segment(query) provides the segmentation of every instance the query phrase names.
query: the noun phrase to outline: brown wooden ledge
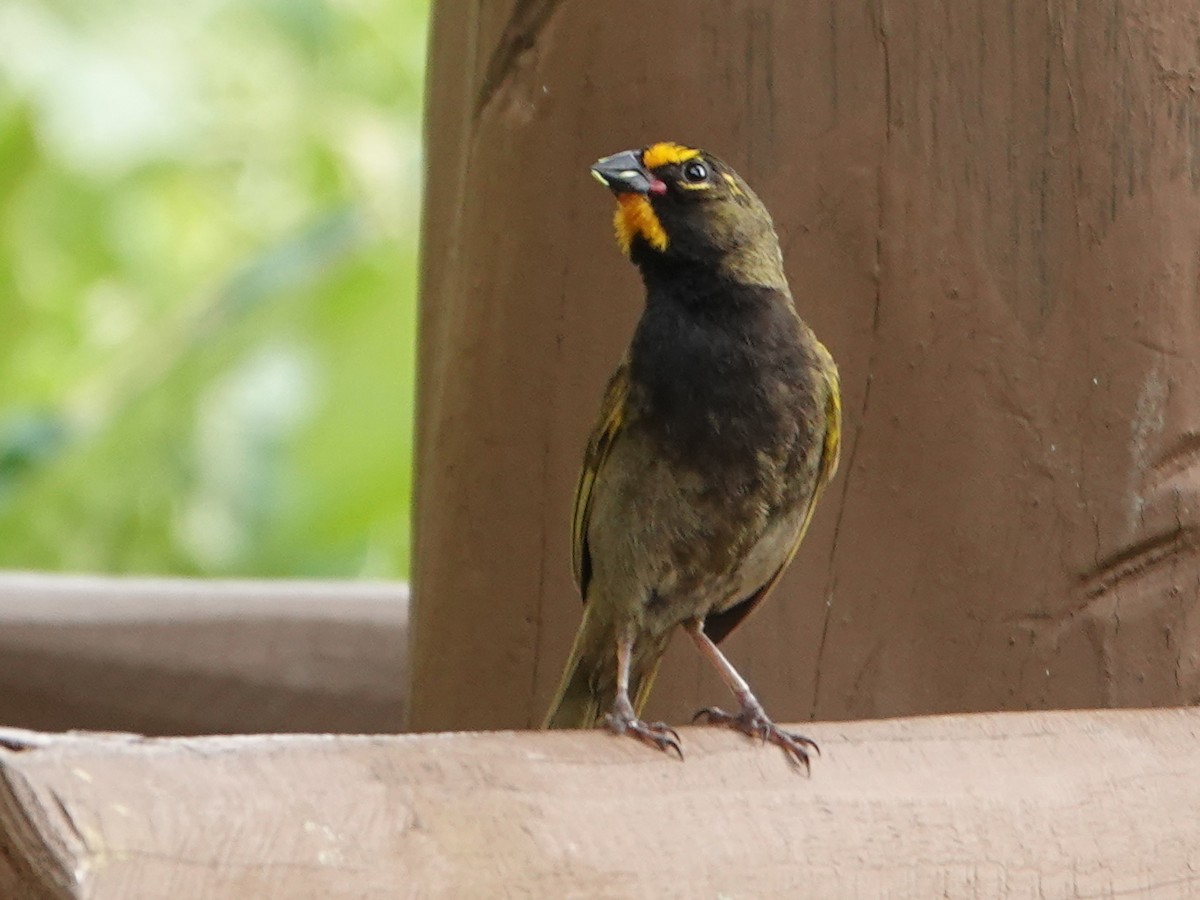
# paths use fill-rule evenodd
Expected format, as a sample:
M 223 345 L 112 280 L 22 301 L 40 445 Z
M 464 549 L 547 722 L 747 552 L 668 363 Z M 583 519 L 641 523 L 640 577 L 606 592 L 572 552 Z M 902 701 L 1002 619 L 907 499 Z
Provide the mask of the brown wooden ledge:
M 149 739 L 123 735 L 0 733 L 0 816 L 0 896 L 90 897 L 852 897 L 856 896 L 963 897 L 1191 896 L 1200 888 L 1200 711 L 1162 710 L 984 714 L 804 726 L 824 749 L 809 778 L 790 769 L 778 752 L 732 733 L 683 728 L 684 763 L 600 732 L 435 734 L 391 737 L 280 736 Z
M 80 728 L 162 734 L 400 730 L 404 722 L 407 678 L 407 587 L 398 583 L 283 581 L 236 581 L 10 574 L 0 575 L 0 725 L 52 730 Z

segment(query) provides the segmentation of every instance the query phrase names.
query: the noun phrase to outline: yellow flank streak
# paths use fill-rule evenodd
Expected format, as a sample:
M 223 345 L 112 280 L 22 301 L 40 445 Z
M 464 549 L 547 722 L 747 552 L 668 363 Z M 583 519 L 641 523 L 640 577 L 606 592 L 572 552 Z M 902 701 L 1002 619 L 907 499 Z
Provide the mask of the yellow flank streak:
M 614 225 L 617 242 L 623 253 L 628 255 L 634 238 L 640 235 L 654 248 L 660 252 L 665 250 L 668 244 L 668 238 L 648 199 L 640 194 L 617 194 L 617 209 L 614 216 Z
M 622 360 L 610 379 L 605 392 L 599 424 L 589 439 L 576 491 L 572 519 L 572 564 L 575 580 L 586 601 L 588 586 L 583 579 L 583 561 L 592 502 L 592 490 L 600 470 L 621 429 L 624 418 L 625 404 L 629 390 L 626 361 Z
M 672 142 L 661 142 L 649 146 L 643 153 L 643 165 L 647 168 L 652 170 L 664 165 L 681 163 L 687 160 L 700 156 L 700 151 Z
M 823 451 L 820 470 L 820 480 L 823 485 L 831 481 L 838 467 L 840 456 L 842 416 L 842 408 L 840 392 L 840 378 L 836 369 L 831 367 L 828 373 L 830 387 L 826 403 L 826 431 L 823 443 Z

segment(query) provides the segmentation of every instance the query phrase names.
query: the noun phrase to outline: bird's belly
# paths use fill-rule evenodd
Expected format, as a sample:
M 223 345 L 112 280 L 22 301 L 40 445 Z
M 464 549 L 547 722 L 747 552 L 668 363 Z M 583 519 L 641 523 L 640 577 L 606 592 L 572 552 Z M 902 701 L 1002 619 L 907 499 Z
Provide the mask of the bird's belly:
M 719 479 L 699 468 L 680 468 L 655 455 L 637 451 L 633 440 L 614 450 L 598 485 L 589 536 L 594 567 L 593 594 L 625 612 L 619 615 L 657 631 L 726 608 L 753 593 L 773 576 L 789 554 L 799 527 L 803 504 L 782 503 L 777 491 L 763 486 L 772 482 L 750 474 L 742 480 Z M 630 462 L 617 461 L 628 452 Z
M 801 522 L 801 513 L 794 513 L 773 521 L 765 528 L 761 536 L 747 551 L 740 564 L 730 573 L 729 577 L 714 585 L 709 595 L 712 599 L 712 605 L 706 610 L 706 614 L 722 611 L 742 601 L 758 590 L 771 579 L 785 562 L 793 549 Z
M 707 555 L 704 550 L 706 535 L 699 535 L 686 545 L 673 547 L 672 554 L 678 559 L 687 560 L 686 564 L 655 573 L 655 586 L 646 596 L 643 614 L 653 629 L 670 627 L 692 618 L 701 619 L 735 605 L 750 596 L 770 580 L 784 563 L 794 544 L 799 524 L 799 516 L 788 515 L 757 524 L 745 536 L 745 542 L 735 553 Z

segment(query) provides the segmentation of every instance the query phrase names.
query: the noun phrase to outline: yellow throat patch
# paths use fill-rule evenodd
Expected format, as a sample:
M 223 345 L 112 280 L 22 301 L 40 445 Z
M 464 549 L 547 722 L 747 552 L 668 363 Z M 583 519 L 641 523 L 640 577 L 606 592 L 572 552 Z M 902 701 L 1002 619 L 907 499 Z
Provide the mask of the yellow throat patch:
M 629 193 L 616 195 L 617 207 L 614 217 L 614 226 L 617 242 L 622 252 L 628 256 L 634 238 L 640 235 L 652 247 L 660 252 L 665 250 L 668 244 L 667 236 L 647 197 L 641 194 Z
M 652 207 L 648 198 L 640 194 L 617 194 L 617 208 L 614 218 L 614 226 L 618 245 L 624 254 L 628 256 L 634 238 L 640 236 L 653 248 L 660 252 L 665 251 L 668 245 L 668 237 Z M 661 142 L 648 146 L 642 154 L 642 162 L 646 169 L 652 170 L 664 165 L 677 164 L 699 156 L 700 151 L 672 142 Z

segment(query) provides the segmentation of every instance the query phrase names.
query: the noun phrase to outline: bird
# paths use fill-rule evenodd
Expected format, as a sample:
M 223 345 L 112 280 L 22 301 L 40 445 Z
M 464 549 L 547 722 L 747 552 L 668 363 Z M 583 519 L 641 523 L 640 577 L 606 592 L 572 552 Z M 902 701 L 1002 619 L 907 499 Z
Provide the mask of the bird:
M 838 369 L 831 355 L 796 311 L 772 218 L 762 201 L 730 166 L 709 152 L 667 140 L 603 157 L 590 170 L 615 198 L 616 244 L 641 273 L 645 302 L 627 351 L 606 386 L 597 423 L 586 445 L 572 516 L 572 569 L 585 607 L 556 695 L 542 725 L 546 728 L 607 728 L 684 758 L 678 733 L 665 723 L 640 718 L 666 647 L 675 630 L 682 627 L 705 660 L 715 667 L 739 705 L 735 713 L 707 706 L 692 720 L 727 727 L 780 747 L 791 763 L 810 772 L 810 751 L 820 753 L 814 740 L 778 727 L 718 645 L 769 595 L 801 544 L 818 500 L 838 467 L 842 417 Z

